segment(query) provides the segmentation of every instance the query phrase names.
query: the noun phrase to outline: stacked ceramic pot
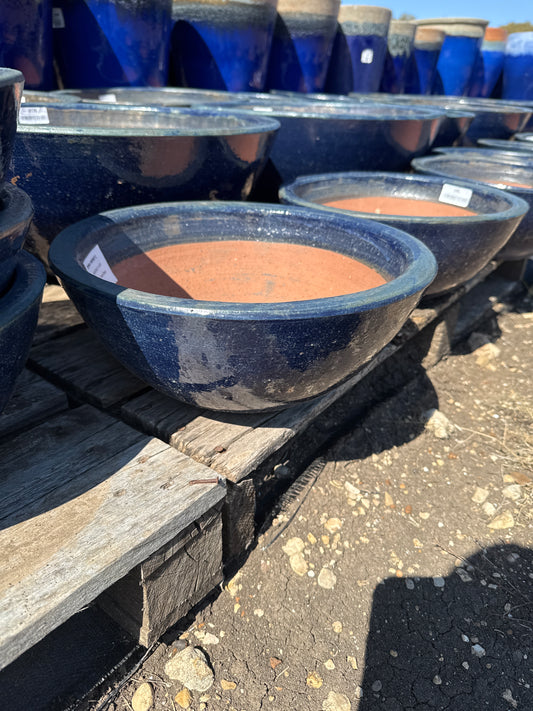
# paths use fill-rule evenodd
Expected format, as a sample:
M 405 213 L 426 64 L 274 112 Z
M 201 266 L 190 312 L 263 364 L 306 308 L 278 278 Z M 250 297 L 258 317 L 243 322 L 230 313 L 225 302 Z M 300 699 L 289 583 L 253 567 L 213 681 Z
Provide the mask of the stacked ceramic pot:
M 12 392 L 16 379 L 23 367 L 26 360 L 37 320 L 38 311 L 45 280 L 45 270 L 38 260 L 21 249 L 33 214 L 31 201 L 27 194 L 12 183 L 4 181 L 5 173 L 10 161 L 17 124 L 17 116 L 21 99 L 24 81 L 23 75 L 16 70 L 0 68 L 0 281 L 0 412 L 3 410 Z

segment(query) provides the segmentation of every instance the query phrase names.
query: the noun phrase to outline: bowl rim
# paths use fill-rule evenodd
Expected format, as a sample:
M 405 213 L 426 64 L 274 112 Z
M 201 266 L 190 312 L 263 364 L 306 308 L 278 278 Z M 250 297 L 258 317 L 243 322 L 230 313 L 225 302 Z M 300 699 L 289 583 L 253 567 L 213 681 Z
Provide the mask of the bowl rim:
M 36 107 L 64 111 L 94 111 L 133 112 L 156 116 L 161 114 L 196 117 L 212 118 L 214 125 L 208 128 L 195 128 L 194 124 L 187 128 L 151 128 L 139 126 L 130 128 L 59 126 L 52 124 L 17 124 L 17 134 L 32 134 L 62 136 L 103 137 L 197 137 L 212 136 L 216 137 L 244 135 L 277 131 L 281 125 L 275 118 L 251 114 L 246 111 L 229 108 L 213 108 L 206 106 L 185 107 L 175 106 L 142 106 L 114 103 L 53 102 L 44 104 L 36 102 L 27 102 L 22 106 L 31 108 Z M 246 123 L 239 127 L 223 126 L 224 120 L 239 119 Z
M 327 317 L 367 311 L 396 302 L 423 291 L 434 279 L 438 265 L 431 251 L 421 242 L 407 233 L 383 224 L 347 215 L 325 215 L 319 211 L 306 208 L 261 203 L 228 201 L 198 201 L 191 202 L 157 203 L 103 212 L 67 227 L 52 242 L 49 254 L 50 265 L 59 278 L 83 288 L 97 291 L 101 296 L 134 310 L 145 310 L 189 316 L 193 315 L 225 320 L 272 320 Z M 199 215 L 200 219 L 206 212 L 224 217 L 235 215 L 277 215 L 279 220 L 292 218 L 306 221 L 318 228 L 328 223 L 337 229 L 369 231 L 392 250 L 399 249 L 409 263 L 407 269 L 399 276 L 381 285 L 365 291 L 345 295 L 301 301 L 266 303 L 244 303 L 203 301 L 158 295 L 117 285 L 94 276 L 80 266 L 74 256 L 76 244 L 98 228 L 104 232 L 106 226 L 123 222 L 136 216 L 145 217 Z M 102 227 L 102 217 L 108 222 Z
M 27 226 L 34 213 L 33 206 L 31 199 L 27 193 L 21 189 L 6 181 L 0 188 L 0 240 L 5 235 L 11 235 L 17 227 L 23 228 L 23 224 Z
M 514 139 L 527 144 L 532 144 L 533 146 L 533 132 L 522 132 L 514 134 Z M 532 112 L 533 110 L 533 103 L 532 105 Z
M 14 322 L 40 298 L 46 281 L 46 272 L 44 266 L 38 259 L 22 249 L 15 257 L 14 279 L 7 291 L 0 298 L 0 332 Z
M 299 197 L 294 191 L 299 186 L 322 182 L 346 180 L 391 179 L 396 183 L 401 182 L 439 184 L 445 184 L 448 179 L 440 176 L 420 174 L 409 174 L 394 172 L 351 171 L 345 172 L 301 176 L 289 184 L 281 186 L 279 193 L 281 199 L 288 196 L 293 204 L 309 207 L 316 205 L 316 209 L 325 210 L 337 213 L 352 212 L 339 208 L 324 206 Z M 404 223 L 406 231 L 410 223 L 421 224 L 427 223 L 432 225 L 464 223 L 466 218 L 469 224 L 477 224 L 496 220 L 501 221 L 522 217 L 529 209 L 529 205 L 525 201 L 511 193 L 503 193 L 510 204 L 505 211 L 464 216 L 428 216 L 380 215 L 359 211 L 353 211 L 354 214 L 366 219 L 390 221 L 397 223 Z M 473 186 L 468 181 L 454 180 L 455 185 L 484 195 L 497 197 L 501 200 L 502 196 L 497 188 L 480 183 Z
M 0 87 L 3 87 L 22 82 L 22 84 L 25 80 L 24 76 L 20 70 L 4 67 L 0 67 Z
M 527 155 L 533 153 L 533 144 L 530 149 L 528 146 L 529 142 L 504 139 L 486 138 L 477 138 L 477 144 L 484 148 L 491 148 L 495 150 L 501 150 L 511 152 L 521 153 Z M 520 147 L 516 150 L 511 147 L 506 148 L 503 144 L 510 146 L 513 144 Z M 499 147 L 501 143 L 501 148 Z
M 252 100 L 249 104 L 238 104 L 238 109 L 257 115 L 271 116 L 275 118 L 283 118 L 312 119 L 325 121 L 338 120 L 347 120 L 361 122 L 420 120 L 433 120 L 445 118 L 445 110 L 437 107 L 409 106 L 401 104 L 370 102 L 366 103 L 354 101 L 352 105 L 349 101 L 310 100 L 306 101 L 284 102 L 276 102 L 271 105 L 254 104 Z M 363 107 L 374 111 L 363 116 L 358 115 L 356 109 Z
M 493 188 L 506 192 L 518 193 L 530 196 L 533 194 L 533 168 L 530 169 L 526 167 L 509 164 L 505 164 L 502 162 L 492 161 L 488 158 L 484 159 L 480 156 L 479 160 L 474 160 L 458 157 L 452 154 L 436 154 L 416 158 L 411 161 L 411 167 L 420 172 L 426 174 L 443 177 L 444 176 L 455 179 L 454 175 L 443 170 L 432 169 L 431 164 L 435 163 L 439 160 L 447 162 L 455 161 L 473 163 L 489 163 L 502 169 L 506 166 L 514 167 L 517 170 L 527 170 L 531 172 L 532 180 L 532 186 L 526 188 L 513 185 L 508 185 L 500 184 L 496 187 L 478 179 L 462 177 L 459 179 L 469 183 L 472 182 L 478 185 L 483 184 Z
M 517 151 L 507 150 L 486 146 L 482 146 L 439 146 L 433 148 L 433 152 L 437 154 L 464 156 L 468 153 L 472 153 L 476 157 L 484 158 L 484 156 L 489 160 L 499 161 L 500 156 L 511 159 L 508 161 L 500 161 L 507 163 L 513 163 L 513 161 L 519 161 L 515 164 L 520 168 L 520 161 L 524 161 L 531 164 L 533 168 L 533 154 L 530 154 L 526 151 Z M 522 167 L 530 167 L 526 165 Z
M 392 98 L 382 100 L 386 103 L 394 103 L 397 97 L 398 103 L 415 106 L 426 107 L 433 107 L 448 111 L 461 111 L 461 107 L 465 106 L 465 111 L 472 114 L 483 113 L 525 114 L 533 112 L 533 101 L 527 106 L 521 106 L 510 101 L 480 97 L 474 97 L 451 95 L 430 95 L 408 94 L 391 95 L 383 94 Z M 378 92 L 367 96 L 374 96 L 374 101 L 380 102 L 380 97 L 375 95 L 382 92 Z M 364 97 L 365 93 L 358 96 Z M 351 92 L 356 96 L 358 94 Z

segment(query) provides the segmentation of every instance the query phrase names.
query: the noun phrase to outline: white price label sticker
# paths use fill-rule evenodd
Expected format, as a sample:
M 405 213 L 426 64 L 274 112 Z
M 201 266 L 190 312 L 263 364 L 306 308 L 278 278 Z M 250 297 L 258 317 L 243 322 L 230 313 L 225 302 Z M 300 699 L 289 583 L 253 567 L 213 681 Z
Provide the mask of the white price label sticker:
M 106 103 L 115 103 L 117 102 L 117 98 L 115 94 L 113 93 L 105 93 L 107 94 L 102 94 L 98 96 L 98 100 L 101 102 Z
M 95 276 L 110 282 L 116 283 L 117 279 L 110 267 L 100 247 L 97 245 L 91 249 L 83 260 L 83 265 L 88 272 Z
M 25 125 L 30 125 L 49 124 L 50 122 L 47 108 L 43 106 L 32 106 L 22 105 L 19 111 L 19 123 Z
M 471 189 L 461 187 L 445 183 L 442 188 L 438 201 L 442 202 L 460 207 L 466 208 L 469 204 L 473 193 Z
M 361 63 L 366 64 L 371 64 L 373 61 L 374 53 L 372 49 L 368 48 L 362 51 L 360 59 Z
M 53 29 L 65 29 L 65 23 L 64 16 L 62 8 L 58 7 L 52 7 L 52 25 Z

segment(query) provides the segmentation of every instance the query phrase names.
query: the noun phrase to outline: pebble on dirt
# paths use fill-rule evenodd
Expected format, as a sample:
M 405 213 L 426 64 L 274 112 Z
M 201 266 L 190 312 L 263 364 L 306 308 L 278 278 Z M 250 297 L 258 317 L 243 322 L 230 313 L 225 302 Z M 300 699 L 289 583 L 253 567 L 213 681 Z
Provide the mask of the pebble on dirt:
M 507 511 L 504 511 L 493 519 L 488 523 L 488 527 L 495 530 L 500 530 L 510 528 L 515 525 L 514 518 L 511 512 Z
M 189 708 L 192 702 L 192 695 L 188 689 L 185 688 L 178 692 L 173 700 L 178 704 L 180 708 L 187 709 Z
M 165 666 L 165 673 L 171 679 L 180 681 L 188 690 L 203 692 L 207 691 L 212 685 L 214 681 L 214 675 L 207 662 L 205 654 L 198 648 L 190 646 L 178 653 L 167 662 Z
M 454 431 L 455 427 L 445 415 L 438 410 L 433 408 L 425 412 L 422 417 L 425 424 L 425 429 L 439 439 L 448 439 Z
M 323 702 L 322 707 L 323 711 L 351 711 L 351 704 L 347 696 L 343 694 L 331 691 Z
M 131 704 L 133 711 L 148 711 L 153 707 L 154 699 L 153 689 L 151 683 L 145 682 L 138 687 L 132 697 Z
M 325 589 L 333 589 L 336 583 L 336 577 L 334 573 L 328 568 L 322 568 L 318 576 L 318 585 Z

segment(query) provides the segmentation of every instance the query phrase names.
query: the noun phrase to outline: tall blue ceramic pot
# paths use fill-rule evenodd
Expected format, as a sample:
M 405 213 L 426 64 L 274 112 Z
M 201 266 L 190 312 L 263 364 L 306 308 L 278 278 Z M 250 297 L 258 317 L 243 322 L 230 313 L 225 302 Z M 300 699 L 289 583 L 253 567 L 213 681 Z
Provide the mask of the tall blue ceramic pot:
M 118 86 L 161 86 L 167 84 L 169 44 L 171 24 L 171 0 L 55 0 L 54 47 L 58 68 L 65 88 L 84 88 Z
M 52 0 L 0 0 L 0 66 L 18 69 L 24 74 L 26 87 L 41 90 L 50 90 L 54 88 L 52 37 Z
M 278 0 L 277 14 L 269 60 L 266 85 L 266 89 L 302 92 L 307 93 L 320 92 L 324 89 L 329 62 L 337 26 L 337 18 L 341 0 L 311 0 L 302 6 L 301 0 Z
M 413 51 L 408 66 L 405 87 L 405 94 L 419 94 L 426 95 L 431 93 L 437 69 L 437 63 L 446 34 L 441 30 L 429 27 L 420 26 L 416 28 Z
M 456 95 L 463 96 L 469 93 L 474 68 L 481 46 L 484 34 L 488 21 L 474 18 L 439 18 L 435 19 L 426 19 L 417 21 L 417 24 L 442 30 L 446 33 L 437 64 L 437 72 L 432 90 L 434 94 Z
M 413 22 L 392 20 L 390 24 L 388 34 L 386 55 L 381 82 L 381 91 L 390 93 L 399 94 L 404 93 L 409 63 L 413 52 L 413 48 L 416 26 Z
M 392 11 L 382 7 L 359 5 L 342 5 L 339 11 L 337 30 L 331 56 L 326 83 L 326 92 L 345 95 L 350 92 L 360 92 L 365 93 L 378 91 L 380 85 L 387 48 L 387 37 Z
M 276 0 L 173 0 L 172 18 L 174 23 L 171 38 L 171 47 L 174 76 L 180 86 L 235 91 L 262 91 L 265 85 L 268 59 L 276 17 Z
M 481 97 L 490 98 L 502 74 L 504 62 L 507 34 L 504 29 L 497 27 L 486 27 L 485 34 L 473 73 L 471 87 L 468 95 L 475 97 Z
M 503 73 L 503 79 L 502 98 L 508 99 L 533 100 L 533 32 L 518 32 L 510 35 L 506 44 Z

